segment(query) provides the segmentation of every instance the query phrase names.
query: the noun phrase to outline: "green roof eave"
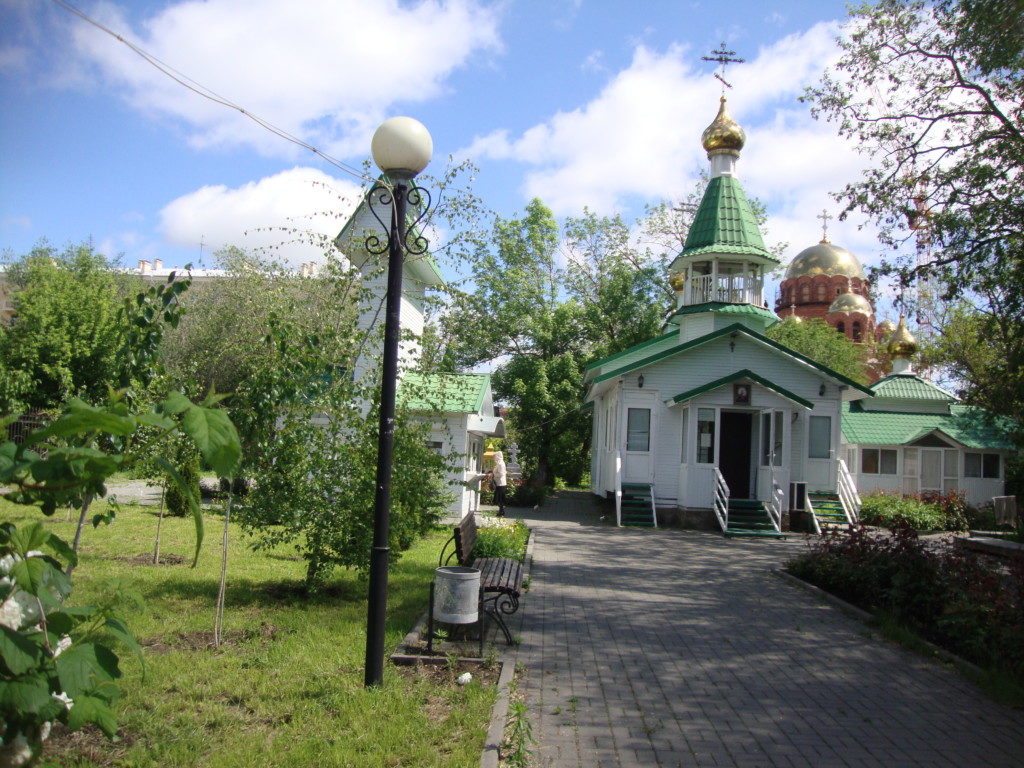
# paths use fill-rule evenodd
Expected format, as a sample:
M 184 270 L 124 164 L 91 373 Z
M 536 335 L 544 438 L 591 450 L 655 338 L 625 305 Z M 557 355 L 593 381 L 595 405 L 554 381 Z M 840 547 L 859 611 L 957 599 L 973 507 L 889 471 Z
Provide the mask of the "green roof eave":
M 678 334 L 678 330 L 673 331 L 640 343 L 624 350 L 591 363 L 584 367 L 588 371 L 606 364 L 610 362 L 637 351 L 654 345 L 658 343 L 666 340 Z
M 750 315 L 779 322 L 779 317 L 768 309 L 747 303 L 731 303 L 718 301 L 685 306 L 680 308 L 673 313 L 672 317 L 704 312 L 715 312 L 723 314 L 744 315 Z
M 777 264 L 782 261 L 769 251 L 762 247 L 733 244 L 713 244 L 705 246 L 683 250 L 677 258 L 687 258 L 705 255 L 742 255 L 757 256 L 764 260 Z
M 813 409 L 814 405 L 809 401 L 759 375 L 748 369 L 742 369 L 734 373 L 675 396 L 666 402 L 677 404 L 714 390 L 724 385 L 743 379 L 748 379 L 807 409 Z
M 597 377 L 593 380 L 594 384 L 619 376 L 624 375 L 638 369 L 733 333 L 743 333 L 764 344 L 780 351 L 812 367 L 830 377 L 869 396 L 875 395 L 869 388 L 765 336 L 754 331 L 739 323 L 734 323 L 721 329 L 678 345 Z

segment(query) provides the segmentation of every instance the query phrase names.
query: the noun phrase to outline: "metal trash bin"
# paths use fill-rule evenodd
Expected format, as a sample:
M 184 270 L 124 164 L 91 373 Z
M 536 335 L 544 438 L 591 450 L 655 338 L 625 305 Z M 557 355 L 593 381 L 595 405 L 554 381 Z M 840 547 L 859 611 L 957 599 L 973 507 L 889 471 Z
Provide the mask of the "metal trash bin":
M 436 569 L 433 596 L 433 619 L 451 624 L 473 624 L 479 620 L 480 586 L 481 573 L 479 569 L 459 566 L 444 566 Z

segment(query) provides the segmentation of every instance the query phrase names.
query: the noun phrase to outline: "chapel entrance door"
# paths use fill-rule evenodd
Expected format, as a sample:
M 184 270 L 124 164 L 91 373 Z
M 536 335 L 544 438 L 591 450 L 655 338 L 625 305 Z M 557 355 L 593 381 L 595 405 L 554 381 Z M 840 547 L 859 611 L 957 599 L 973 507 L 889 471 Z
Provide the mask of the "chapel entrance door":
M 719 468 L 730 490 L 730 497 L 740 499 L 751 498 L 750 478 L 751 474 L 751 452 L 752 416 L 751 412 L 727 411 L 722 410 L 721 415 L 720 453 Z

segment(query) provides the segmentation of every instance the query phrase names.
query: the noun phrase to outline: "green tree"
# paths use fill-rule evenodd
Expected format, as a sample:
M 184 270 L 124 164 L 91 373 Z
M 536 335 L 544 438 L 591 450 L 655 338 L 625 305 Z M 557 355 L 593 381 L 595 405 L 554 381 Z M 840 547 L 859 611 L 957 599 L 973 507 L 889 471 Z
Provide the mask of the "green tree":
M 15 315 L 11 324 L 0 329 L 0 413 L 28 409 L 56 409 L 74 395 L 95 403 L 104 400 L 108 386 L 117 386 L 119 377 L 119 352 L 122 346 L 125 328 L 118 316 L 120 301 L 119 280 L 104 257 L 94 252 L 90 245 L 71 246 L 60 252 L 45 243 L 7 268 L 7 280 L 14 288 L 12 299 Z
M 815 114 L 837 122 L 840 134 L 854 140 L 874 161 L 861 180 L 848 184 L 839 195 L 848 212 L 860 208 L 878 223 L 884 241 L 897 248 L 916 234 L 910 225 L 926 227 L 935 257 L 928 269 L 943 279 L 951 296 L 985 281 L 988 270 L 1008 258 L 1019 260 L 1021 251 L 1020 221 L 1024 220 L 1024 191 L 1019 181 L 1024 162 L 1024 38 L 1020 0 L 943 0 L 883 0 L 853 8 L 852 18 L 839 42 L 843 53 L 833 72 L 826 73 L 820 85 L 806 92 Z M 884 265 L 907 282 L 919 271 L 912 251 Z
M 306 590 L 314 590 L 337 565 L 367 571 L 373 532 L 373 508 L 376 483 L 377 427 L 376 395 L 379 389 L 372 381 L 358 382 L 338 373 L 340 361 L 351 360 L 359 347 L 358 335 L 324 329 L 314 334 L 288 322 L 274 320 L 264 340 L 267 350 L 252 378 L 239 389 L 234 406 L 248 446 L 248 472 L 259 479 L 238 516 L 243 527 L 254 535 L 255 548 L 270 548 L 285 542 L 293 543 L 307 563 Z M 396 415 L 390 534 L 393 561 L 436 524 L 450 499 L 443 482 L 449 463 L 428 447 L 428 424 L 400 407 Z
M 523 453 L 523 466 L 533 485 L 550 485 L 557 474 L 568 478 L 580 476 L 588 437 L 577 428 L 582 359 L 588 346 L 580 304 L 562 295 L 562 274 L 557 261 L 559 230 L 550 210 L 538 199 L 528 203 L 524 216 L 518 219 L 495 218 L 488 243 L 479 242 L 470 277 L 472 287 L 457 295 L 445 320 L 445 332 L 456 364 L 465 367 L 496 360 L 498 365 L 494 375 L 495 394 L 511 407 Z M 574 449 L 568 454 L 555 450 L 557 442 L 570 442 Z
M 843 54 L 835 70 L 807 94 L 815 113 L 837 122 L 841 134 L 855 140 L 875 161 L 860 180 L 848 184 L 839 196 L 849 211 L 859 208 L 879 224 L 883 240 L 897 250 L 915 234 L 928 249 L 932 262 L 921 266 L 912 250 L 899 251 L 883 265 L 882 273 L 895 273 L 906 286 L 924 273 L 932 276 L 944 299 L 965 298 L 974 309 L 954 311 L 948 336 L 939 337 L 939 360 L 963 378 L 966 399 L 1018 420 L 1024 406 L 1024 383 L 1019 375 L 1024 322 L 1024 185 L 1024 30 L 1020 0 L 882 0 L 855 8 L 847 32 L 840 40 Z M 968 334 L 982 332 L 990 351 L 971 345 Z
M 1002 429 L 1010 431 L 1009 438 L 1024 445 L 1024 422 L 1020 415 L 1024 406 L 1024 340 L 1020 319 L 1005 310 L 1001 294 L 990 294 L 985 301 L 977 304 L 962 300 L 945 309 L 939 316 L 939 330 L 923 348 L 924 365 L 942 371 L 946 385 L 969 403 L 981 406 L 990 414 L 1002 417 L 993 421 Z
M 317 277 L 302 277 L 281 265 L 234 247 L 217 252 L 217 265 L 225 271 L 224 277 L 195 284 L 181 299 L 186 312 L 177 327 L 168 334 L 163 346 L 163 360 L 172 384 L 195 391 L 235 392 L 253 373 L 267 349 L 258 341 L 266 334 L 270 317 L 287 318 L 307 329 L 351 327 L 355 321 L 358 285 L 354 275 L 334 257 L 327 259 Z
M 766 334 L 770 338 L 819 363 L 855 381 L 866 384 L 868 380 L 864 371 L 865 351 L 821 320 L 808 320 L 786 319 L 769 329 Z
M 563 231 L 566 260 L 564 279 L 567 292 L 580 306 L 582 322 L 590 344 L 589 355 L 594 358 L 610 355 L 646 340 L 657 334 L 671 293 L 664 276 L 663 259 L 654 259 L 634 245 L 629 229 L 619 216 L 599 216 L 585 208 L 583 216 L 567 219 Z

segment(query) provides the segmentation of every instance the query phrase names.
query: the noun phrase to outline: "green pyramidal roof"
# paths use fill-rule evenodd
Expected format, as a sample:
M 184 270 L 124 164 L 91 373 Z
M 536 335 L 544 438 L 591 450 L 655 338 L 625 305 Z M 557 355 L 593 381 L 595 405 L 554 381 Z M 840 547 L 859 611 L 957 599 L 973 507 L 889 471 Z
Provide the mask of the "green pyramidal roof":
M 915 400 L 922 401 L 926 400 L 948 402 L 956 402 L 957 398 L 944 390 L 915 375 L 909 374 L 893 374 L 882 379 L 870 386 L 877 397 L 886 398 Z
M 711 179 L 688 233 L 681 256 L 691 256 L 706 253 L 725 253 L 741 255 L 754 255 L 778 263 L 777 259 L 766 249 L 752 210 L 740 183 L 735 177 L 722 175 Z

